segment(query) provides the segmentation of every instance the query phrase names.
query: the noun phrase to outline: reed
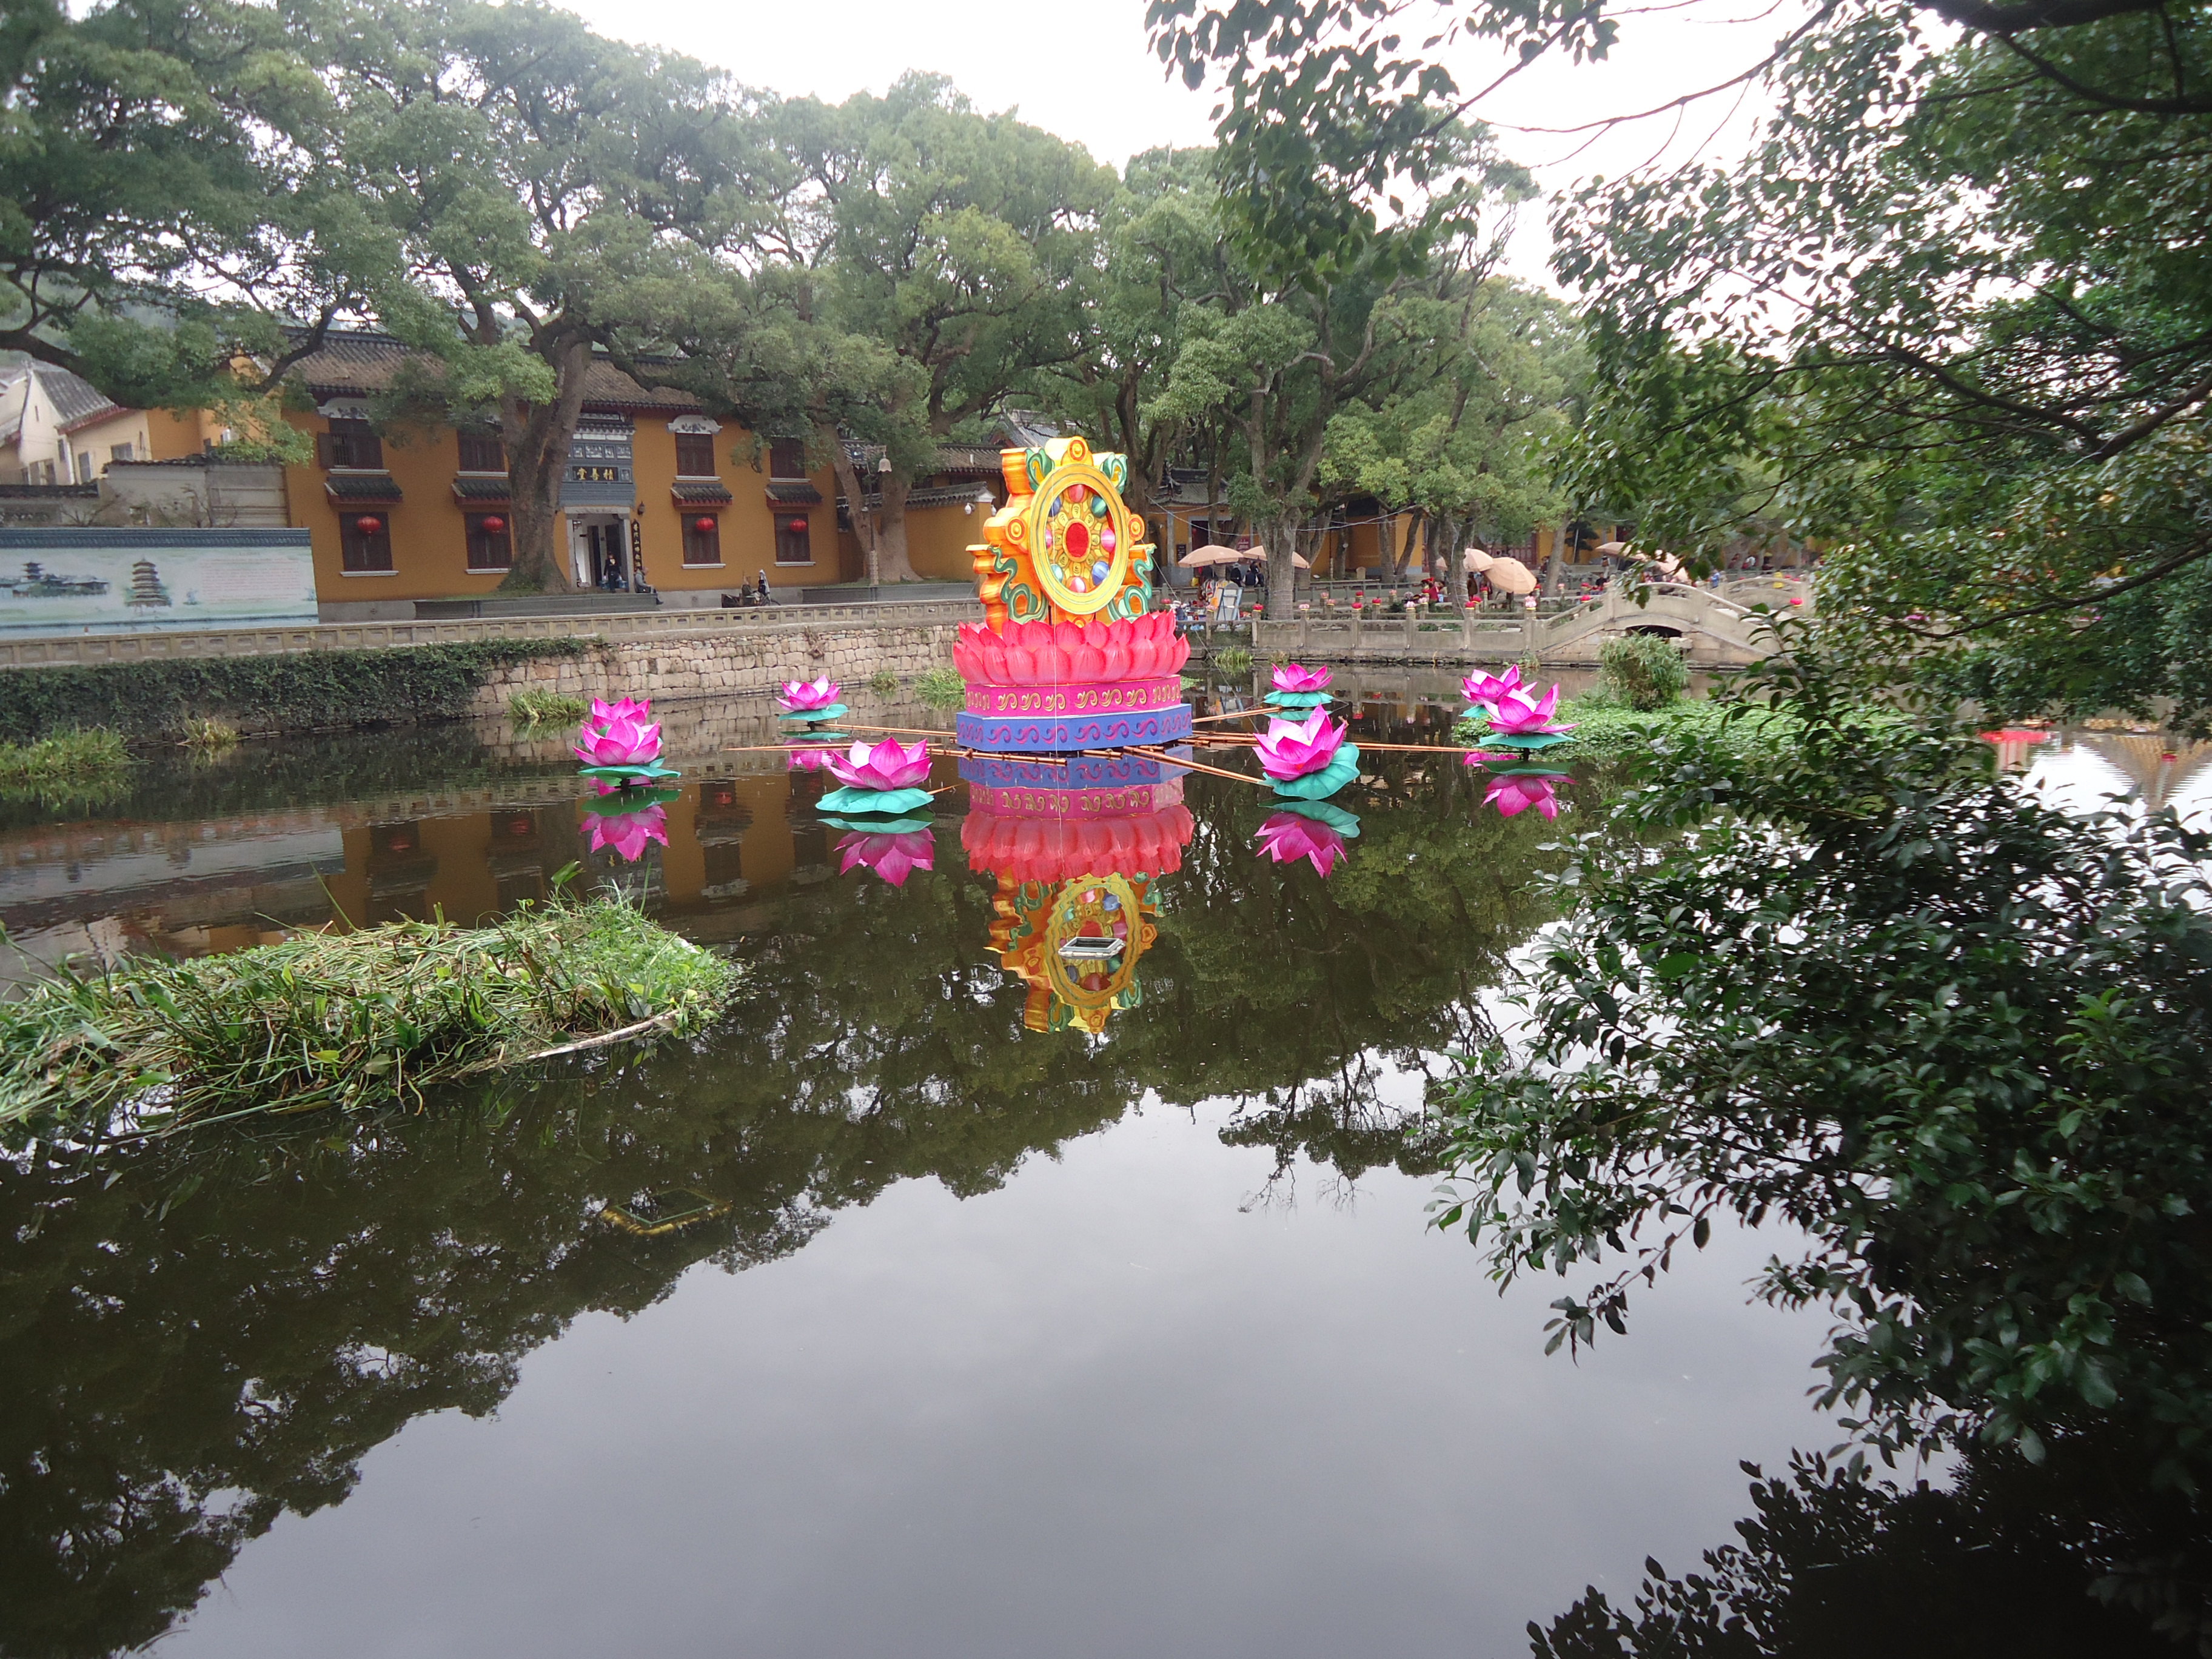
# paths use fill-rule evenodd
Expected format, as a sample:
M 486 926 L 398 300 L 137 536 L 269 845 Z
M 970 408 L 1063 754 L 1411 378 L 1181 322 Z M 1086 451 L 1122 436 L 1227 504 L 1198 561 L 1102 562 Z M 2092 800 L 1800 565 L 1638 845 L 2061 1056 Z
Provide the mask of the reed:
M 342 933 L 311 933 L 238 953 L 177 962 L 134 957 L 97 975 L 68 971 L 29 983 L 17 1000 L 0 1004 L 0 1133 L 9 1139 L 111 1132 L 165 1133 L 198 1121 L 332 1108 L 357 1111 L 419 1104 L 431 1087 L 633 1035 L 689 1030 L 714 1015 L 736 988 L 739 972 L 730 963 L 669 933 L 618 898 L 530 906 L 482 928 L 410 921 Z
M 133 759 L 120 733 L 103 726 L 63 732 L 22 744 L 0 742 L 0 799 L 38 800 L 50 805 L 97 803 L 123 793 Z

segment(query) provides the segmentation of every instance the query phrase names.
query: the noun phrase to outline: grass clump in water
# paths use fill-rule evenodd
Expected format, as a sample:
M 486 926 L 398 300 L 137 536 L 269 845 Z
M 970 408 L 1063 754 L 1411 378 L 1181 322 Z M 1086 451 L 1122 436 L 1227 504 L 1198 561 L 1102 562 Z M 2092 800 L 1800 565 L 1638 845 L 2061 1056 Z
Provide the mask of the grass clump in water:
M 514 724 L 522 727 L 580 723 L 590 710 L 585 699 L 531 687 L 514 693 L 509 701 L 509 716 Z
M 719 1012 L 739 976 L 733 965 L 671 933 L 618 898 L 527 907 L 485 927 L 409 921 L 345 933 L 315 933 L 233 954 L 178 962 L 131 957 L 105 974 L 39 980 L 0 1008 L 0 1133 L 9 1138 L 108 1128 L 127 1113 L 134 1129 L 160 1132 L 214 1118 L 336 1108 L 356 1111 L 420 1103 L 430 1087 L 629 1036 L 689 1030 Z
M 26 744 L 0 743 L 0 799 L 38 800 L 48 805 L 95 804 L 123 793 L 133 760 L 121 734 L 102 726 L 60 732 Z
M 236 727 L 219 719 L 210 717 L 197 717 L 185 723 L 181 745 L 204 754 L 210 754 L 234 747 L 241 741 L 240 734 Z
M 915 682 L 915 690 L 919 698 L 926 706 L 940 710 L 961 707 L 965 698 L 965 684 L 955 669 L 942 665 L 927 669 Z
M 1233 679 L 1240 679 L 1251 674 L 1255 660 L 1249 649 L 1241 645 L 1231 645 L 1214 654 L 1214 665 L 1219 674 Z
M 873 673 L 866 683 L 872 694 L 885 698 L 895 696 L 901 687 L 898 675 L 888 670 L 879 670 Z

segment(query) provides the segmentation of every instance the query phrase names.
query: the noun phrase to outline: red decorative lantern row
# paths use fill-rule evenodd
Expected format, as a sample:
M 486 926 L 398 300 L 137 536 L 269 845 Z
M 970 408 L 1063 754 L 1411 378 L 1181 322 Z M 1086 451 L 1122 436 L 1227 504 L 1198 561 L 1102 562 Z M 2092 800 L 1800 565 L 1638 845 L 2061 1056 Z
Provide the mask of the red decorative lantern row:
M 374 514 L 359 516 L 354 520 L 356 532 L 363 536 L 374 536 L 380 533 L 384 527 L 382 520 Z
M 710 516 L 702 515 L 695 519 L 693 526 L 696 532 L 702 535 L 713 533 L 716 530 L 717 523 L 715 519 Z
M 787 520 L 787 529 L 791 533 L 797 535 L 808 533 L 809 521 L 803 518 L 794 518 Z
M 498 515 L 485 515 L 480 521 L 481 529 L 487 534 L 496 535 L 503 533 L 507 528 L 506 520 Z

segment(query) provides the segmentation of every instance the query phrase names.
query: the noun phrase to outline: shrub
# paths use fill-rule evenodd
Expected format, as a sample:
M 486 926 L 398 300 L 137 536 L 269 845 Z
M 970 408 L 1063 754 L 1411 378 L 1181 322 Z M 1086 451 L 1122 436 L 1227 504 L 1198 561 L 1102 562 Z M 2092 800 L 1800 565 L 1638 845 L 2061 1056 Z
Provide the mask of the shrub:
M 186 722 L 181 745 L 200 751 L 211 752 L 235 746 L 240 740 L 240 735 L 237 729 L 227 722 L 210 717 L 197 717 Z
M 225 658 L 168 659 L 85 666 L 0 670 L 0 729 L 36 738 L 86 725 L 104 726 L 127 736 L 179 738 L 195 718 L 219 718 L 246 732 L 328 729 L 462 716 L 488 675 L 517 662 L 583 654 L 587 643 L 576 640 L 512 640 L 459 642 L 422 647 Z
M 1666 636 L 1647 634 L 1632 634 L 1604 643 L 1600 653 L 1601 683 L 1608 694 L 1626 708 L 1648 713 L 1673 702 L 1688 684 L 1688 671 L 1679 647 Z
M 965 684 L 957 670 L 939 665 L 927 671 L 915 681 L 915 690 L 921 700 L 928 707 L 942 709 L 960 708 L 965 698 Z
M 1254 660 L 1251 652 L 1242 645 L 1232 645 L 1217 653 L 1213 660 L 1219 673 L 1233 678 L 1240 678 L 1252 672 Z
M 888 698 L 896 695 L 900 688 L 899 678 L 890 670 L 880 670 L 871 676 L 867 683 L 869 690 L 878 696 Z

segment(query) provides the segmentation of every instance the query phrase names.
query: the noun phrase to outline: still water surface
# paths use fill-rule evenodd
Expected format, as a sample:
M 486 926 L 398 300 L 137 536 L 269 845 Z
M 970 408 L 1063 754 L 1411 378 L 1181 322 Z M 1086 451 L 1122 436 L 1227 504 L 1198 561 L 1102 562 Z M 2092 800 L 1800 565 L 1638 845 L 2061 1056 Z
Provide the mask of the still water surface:
M 70 812 L 15 807 L 0 831 L 0 912 L 22 951 L 224 949 L 331 916 L 478 915 L 531 896 L 572 860 L 753 969 L 732 1018 L 695 1045 L 599 1064 L 404 1121 L 143 1149 L 99 1168 L 30 1163 L 0 1177 L 0 1652 L 97 1656 L 156 1640 L 165 1655 L 1512 1655 L 1588 1584 L 1632 1591 L 1646 1555 L 1686 1568 L 1744 1511 L 1742 1458 L 1770 1466 L 1838 1437 L 1803 1401 L 1822 1322 L 1743 1304 L 1765 1242 L 1729 1235 L 1643 1303 L 1633 1333 L 1575 1364 L 1540 1353 L 1550 1283 L 1496 1296 L 1467 1245 L 1423 1231 L 1435 1170 L 1415 1129 L 1429 1080 L 1488 1028 L 1500 965 L 1545 920 L 1546 825 L 1484 814 L 1457 765 L 1390 764 L 1360 796 L 1361 836 L 1331 878 L 1255 854 L 1259 805 L 1229 783 L 1188 779 L 1189 844 L 1148 891 L 1157 936 L 1091 1036 L 994 957 L 1000 895 L 956 787 L 938 799 L 931 868 L 894 887 L 842 861 L 811 808 L 820 778 L 727 746 L 774 740 L 760 708 L 666 712 L 685 781 L 662 848 L 635 866 L 585 849 L 561 744 L 460 730 L 257 748 L 145 777 L 128 799 Z M 1418 738 L 1443 718 L 1403 685 L 1367 701 L 1361 735 Z

